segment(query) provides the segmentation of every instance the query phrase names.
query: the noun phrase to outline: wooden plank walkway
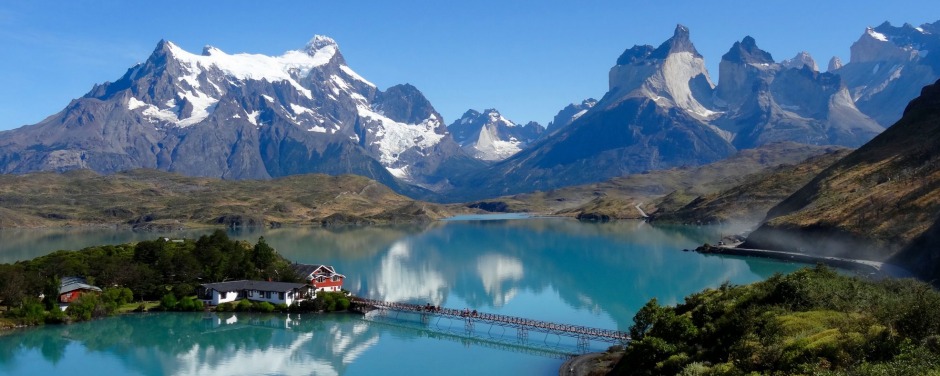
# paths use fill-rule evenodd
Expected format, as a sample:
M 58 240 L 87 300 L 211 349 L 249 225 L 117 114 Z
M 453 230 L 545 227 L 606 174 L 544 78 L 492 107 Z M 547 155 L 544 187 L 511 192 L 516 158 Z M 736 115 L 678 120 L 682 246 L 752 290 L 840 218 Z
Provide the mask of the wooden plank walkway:
M 355 297 L 353 301 L 357 304 L 383 310 L 418 313 L 424 315 L 430 315 L 463 319 L 469 330 L 477 322 L 516 328 L 522 337 L 529 330 L 578 338 L 579 344 L 590 340 L 594 340 L 618 344 L 625 344 L 631 340 L 629 333 L 615 330 L 595 328 L 583 326 L 550 322 L 497 314 L 466 310 L 460 310 L 433 306 L 375 300 Z

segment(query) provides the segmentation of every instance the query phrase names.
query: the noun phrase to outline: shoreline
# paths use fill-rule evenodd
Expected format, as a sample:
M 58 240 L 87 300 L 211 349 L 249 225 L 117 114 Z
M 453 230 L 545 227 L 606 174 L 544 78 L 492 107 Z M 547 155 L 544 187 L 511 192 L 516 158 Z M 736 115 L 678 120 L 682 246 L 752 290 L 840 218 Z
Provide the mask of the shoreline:
M 559 368 L 558 376 L 581 376 L 589 374 L 594 364 L 594 361 L 606 354 L 602 352 L 594 352 L 592 353 L 588 353 L 572 357 L 565 361 Z
M 116 222 L 112 223 L 102 222 L 68 223 L 53 225 L 29 226 L 0 226 L 0 230 L 31 230 L 44 229 L 53 230 L 57 229 L 68 230 L 94 229 L 132 231 L 139 232 L 158 232 L 212 229 L 267 229 L 290 228 L 336 228 L 349 226 L 356 227 L 422 224 L 451 221 L 456 217 L 469 216 L 525 215 L 529 218 L 575 218 L 574 216 L 562 215 L 551 213 L 529 212 L 489 212 L 477 213 L 469 212 L 461 214 L 456 214 L 449 217 L 433 218 L 426 220 L 403 219 L 395 220 L 379 220 L 371 223 L 351 222 L 338 222 L 325 224 L 321 221 L 272 222 L 264 225 L 251 225 L 233 226 L 215 223 L 187 222 L 182 219 L 167 219 L 167 221 L 177 221 L 164 223 L 150 223 L 142 226 L 123 222 Z
M 737 247 L 739 244 L 704 247 L 698 247 L 693 251 L 706 255 L 710 254 L 765 258 L 814 265 L 820 263 L 833 267 L 849 270 L 881 278 L 889 277 L 896 278 L 915 278 L 914 274 L 900 266 L 883 262 L 827 256 L 822 256 L 793 252 L 770 250 L 764 249 L 742 248 Z

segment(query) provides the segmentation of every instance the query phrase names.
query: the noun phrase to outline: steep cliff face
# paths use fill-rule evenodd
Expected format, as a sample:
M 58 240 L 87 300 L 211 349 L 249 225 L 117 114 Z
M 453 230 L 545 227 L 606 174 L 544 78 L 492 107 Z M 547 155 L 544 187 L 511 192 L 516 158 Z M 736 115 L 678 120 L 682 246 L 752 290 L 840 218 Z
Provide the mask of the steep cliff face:
M 764 224 L 748 237 L 746 246 L 801 251 L 809 253 L 877 260 L 891 260 L 926 276 L 932 276 L 938 269 L 935 252 L 925 248 L 934 239 L 930 229 L 935 227 L 940 206 L 940 114 L 940 82 L 923 88 L 922 95 L 910 103 L 900 120 L 874 139 L 818 175 L 808 184 L 769 211 Z

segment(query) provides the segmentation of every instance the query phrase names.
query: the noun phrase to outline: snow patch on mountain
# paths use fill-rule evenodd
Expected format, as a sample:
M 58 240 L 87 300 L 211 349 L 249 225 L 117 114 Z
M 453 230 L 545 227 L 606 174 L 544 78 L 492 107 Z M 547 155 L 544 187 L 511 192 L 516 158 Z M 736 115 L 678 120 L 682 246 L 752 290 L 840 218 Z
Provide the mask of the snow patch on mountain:
M 359 116 L 370 122 L 370 130 L 375 129 L 375 139 L 372 143 L 378 146 L 380 153 L 380 162 L 388 168 L 398 162 L 399 155 L 409 149 L 416 147 L 424 149 L 432 147 L 441 141 L 445 135 L 436 133 L 435 129 L 440 125 L 440 120 L 433 116 L 418 124 L 408 124 L 395 121 L 360 104 L 357 108 Z
M 148 104 L 135 98 L 136 97 L 130 97 L 127 104 L 128 105 L 127 109 L 132 111 L 136 109 L 141 107 L 148 106 Z
M 186 51 L 171 42 L 167 42 L 172 54 L 181 64 L 186 65 L 189 75 L 180 78 L 196 89 L 200 88 L 198 77 L 209 70 L 217 69 L 229 76 L 238 80 L 266 80 L 271 82 L 286 81 L 308 98 L 312 98 L 312 93 L 298 82 L 297 78 L 306 76 L 310 70 L 328 63 L 336 53 L 336 45 L 331 45 L 312 51 L 289 51 L 280 56 L 270 56 L 246 53 L 229 55 L 216 48 L 207 48 L 205 55 L 197 55 Z
M 367 80 L 358 74 L 346 65 L 341 65 L 340 68 L 341 70 L 352 78 L 356 80 L 372 87 L 376 87 L 376 85 Z
M 186 100 L 193 106 L 191 116 L 181 120 L 176 123 L 181 127 L 186 127 L 200 122 L 206 119 L 214 110 L 219 100 L 208 96 L 200 92 L 193 94 L 183 94 L 185 100 Z
M 875 39 L 880 41 L 887 42 L 888 42 L 888 38 L 883 34 L 876 31 L 872 28 L 868 27 L 870 28 L 867 28 L 866 33 Z
M 247 114 L 247 118 L 250 123 L 257 126 L 258 124 L 258 118 L 260 114 L 260 111 L 254 111 L 250 112 L 245 114 Z
M 306 113 L 311 114 L 315 114 L 315 113 L 312 109 L 302 106 L 294 104 L 290 104 L 291 109 L 294 114 L 297 115 L 301 115 Z
M 399 168 L 394 168 L 388 167 L 386 168 L 389 172 L 390 173 L 397 178 L 402 179 L 406 179 L 409 175 L 408 170 L 408 166 L 403 166 Z
M 576 120 L 582 116 L 586 113 L 587 113 L 588 109 L 583 109 L 571 116 L 571 121 L 572 121 Z

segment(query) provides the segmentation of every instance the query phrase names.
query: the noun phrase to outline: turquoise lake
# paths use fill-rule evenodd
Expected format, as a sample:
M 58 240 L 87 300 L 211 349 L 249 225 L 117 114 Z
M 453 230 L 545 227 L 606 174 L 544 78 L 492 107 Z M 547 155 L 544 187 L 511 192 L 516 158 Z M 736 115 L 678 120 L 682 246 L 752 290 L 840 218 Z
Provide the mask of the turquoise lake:
M 466 309 L 607 329 L 628 330 L 635 312 L 654 296 L 663 304 L 679 303 L 686 295 L 727 282 L 742 284 L 764 279 L 777 272 L 787 273 L 803 266 L 762 259 L 710 256 L 681 251 L 708 242 L 713 243 L 732 229 L 685 226 L 662 226 L 636 221 L 586 223 L 560 218 L 466 217 L 424 225 L 330 229 L 310 228 L 286 228 L 231 233 L 232 237 L 254 241 L 261 235 L 284 256 L 297 262 L 330 264 L 347 276 L 345 288 L 360 296 L 375 299 Z M 435 318 L 424 322 L 416 315 L 363 316 L 351 314 L 322 315 L 178 313 L 149 313 L 117 317 L 66 326 L 49 326 L 16 332 L 0 337 L 0 374 L 23 375 L 69 374 L 108 375 L 257 375 L 554 375 L 566 354 L 578 350 L 574 339 L 531 332 L 523 343 L 510 330 L 478 324 L 468 336 L 462 322 Z M 73 249 L 96 244 L 112 244 L 168 236 L 199 236 L 207 231 L 191 231 L 166 234 L 103 230 L 1 230 L 0 263 L 40 256 L 57 249 Z M 603 350 L 610 344 L 591 341 L 590 350 Z

